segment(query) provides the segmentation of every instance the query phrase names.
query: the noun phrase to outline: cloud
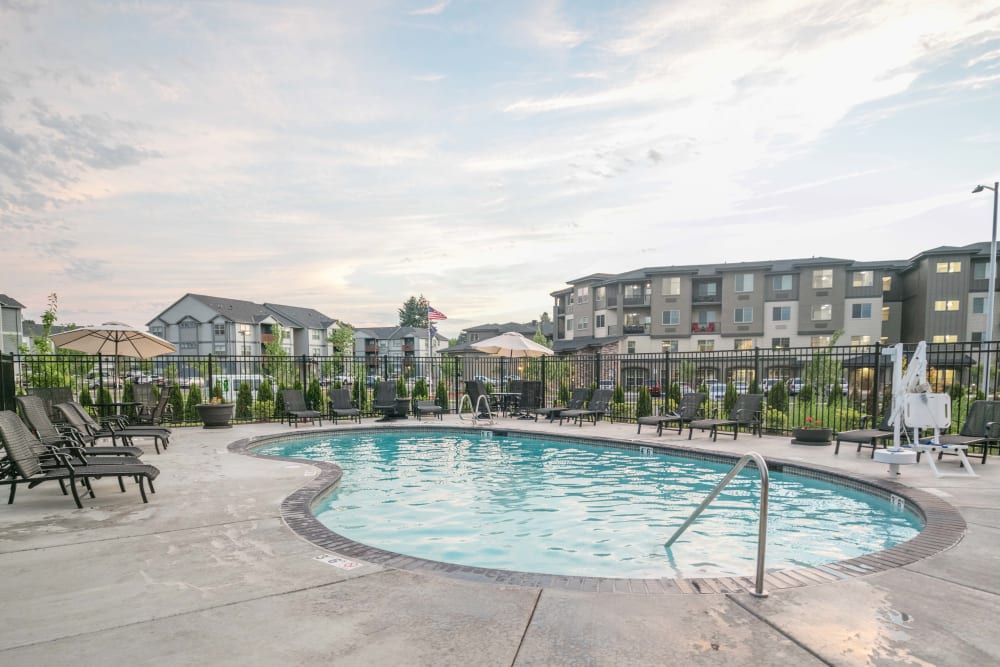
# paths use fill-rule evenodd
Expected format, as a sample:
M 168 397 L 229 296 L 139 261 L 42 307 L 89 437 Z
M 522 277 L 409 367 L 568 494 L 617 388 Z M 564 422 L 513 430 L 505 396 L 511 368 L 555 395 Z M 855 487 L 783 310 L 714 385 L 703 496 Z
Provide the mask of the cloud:
M 407 14 L 411 15 L 441 15 L 450 3 L 450 0 L 444 0 L 434 5 L 412 10 Z

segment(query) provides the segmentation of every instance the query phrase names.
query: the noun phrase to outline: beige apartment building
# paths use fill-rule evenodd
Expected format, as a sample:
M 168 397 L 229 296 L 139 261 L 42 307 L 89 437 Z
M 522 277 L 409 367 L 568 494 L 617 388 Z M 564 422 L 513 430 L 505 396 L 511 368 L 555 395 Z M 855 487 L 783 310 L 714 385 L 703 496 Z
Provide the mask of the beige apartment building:
M 596 273 L 570 280 L 567 288 L 553 292 L 554 349 L 558 353 L 633 353 L 678 352 L 826 346 L 839 331 L 838 345 L 855 345 L 909 343 L 922 340 L 939 343 L 996 340 L 996 320 L 990 328 L 987 319 L 989 242 L 959 247 L 943 246 L 927 250 L 910 259 L 867 262 L 823 257 L 702 265 L 647 267 L 619 274 Z

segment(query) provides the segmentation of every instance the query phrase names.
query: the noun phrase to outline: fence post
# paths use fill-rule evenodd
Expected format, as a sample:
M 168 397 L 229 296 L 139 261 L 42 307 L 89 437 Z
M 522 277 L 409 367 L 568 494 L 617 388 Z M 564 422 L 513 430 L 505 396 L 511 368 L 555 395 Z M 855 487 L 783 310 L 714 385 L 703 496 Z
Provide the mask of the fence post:
M 546 375 L 547 356 L 539 357 L 541 361 L 540 372 L 541 389 L 539 403 L 540 408 L 548 405 L 546 393 L 547 386 Z
M 594 381 L 600 389 L 601 371 L 601 353 L 598 349 L 594 356 L 593 373 Z
M 15 397 L 16 391 L 15 386 L 14 357 L 13 353 L 6 355 L 0 355 L 0 410 L 15 410 Z
M 206 395 L 202 397 L 204 402 L 211 402 L 212 394 L 214 387 L 213 370 L 214 366 L 212 353 L 208 353 L 208 381 Z
M 872 412 L 871 417 L 874 424 L 871 428 L 877 428 L 881 421 L 881 405 L 882 391 L 880 375 L 881 371 L 882 347 L 881 342 L 876 342 L 875 347 L 875 354 L 873 378 L 873 386 L 871 390 L 875 392 L 875 400 L 870 402 Z
M 759 392 L 760 388 L 760 349 L 755 346 L 753 352 L 754 350 L 754 378 L 751 384 L 756 387 Z
M 303 394 L 308 390 L 307 369 L 307 356 L 303 353 L 300 357 L 300 372 L 301 382 L 303 389 Z

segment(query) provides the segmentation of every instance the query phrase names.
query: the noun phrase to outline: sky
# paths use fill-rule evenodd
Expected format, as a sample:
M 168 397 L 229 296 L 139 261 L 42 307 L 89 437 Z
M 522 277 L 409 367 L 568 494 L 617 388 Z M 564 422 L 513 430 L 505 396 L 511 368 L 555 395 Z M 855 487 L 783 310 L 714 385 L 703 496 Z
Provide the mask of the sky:
M 404 301 L 420 294 L 449 318 L 437 327 L 446 336 L 485 322 L 529 321 L 552 309 L 551 293 L 577 277 L 649 267 L 822 256 L 864 260 L 907 259 L 928 248 L 991 240 L 992 193 L 971 194 L 975 184 L 1000 181 L 1000 6 L 994 0 L 669 2 L 585 0 L 320 0 L 171 2 L 151 0 L 0 0 L 0 291 L 25 305 L 25 317 L 38 319 L 53 292 L 58 297 L 58 323 L 93 324 L 115 320 L 141 327 L 187 292 L 312 308 L 357 326 L 394 326 Z

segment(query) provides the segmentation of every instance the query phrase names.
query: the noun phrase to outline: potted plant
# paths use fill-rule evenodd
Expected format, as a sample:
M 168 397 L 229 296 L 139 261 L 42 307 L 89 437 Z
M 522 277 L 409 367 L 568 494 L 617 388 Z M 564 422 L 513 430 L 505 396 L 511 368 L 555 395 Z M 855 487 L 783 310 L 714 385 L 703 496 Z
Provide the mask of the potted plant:
M 823 427 L 818 419 L 808 416 L 801 427 L 792 429 L 792 444 L 809 445 L 827 445 L 831 443 L 833 439 L 833 429 Z
M 221 397 L 213 397 L 209 403 L 200 403 L 195 406 L 204 428 L 208 429 L 215 428 L 230 428 L 232 419 L 235 411 L 235 403 L 224 403 Z

